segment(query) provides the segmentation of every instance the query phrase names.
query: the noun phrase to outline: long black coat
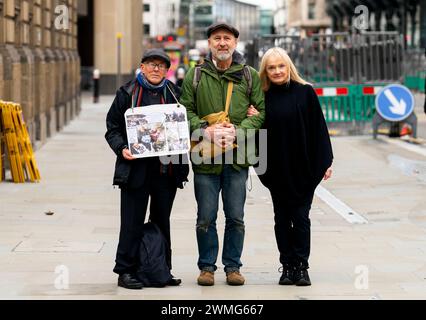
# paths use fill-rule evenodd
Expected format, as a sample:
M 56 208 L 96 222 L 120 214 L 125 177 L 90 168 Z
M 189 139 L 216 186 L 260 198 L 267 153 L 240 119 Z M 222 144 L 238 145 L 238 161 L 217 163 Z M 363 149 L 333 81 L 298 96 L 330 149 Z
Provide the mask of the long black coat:
M 151 165 L 153 161 L 159 161 L 158 157 L 152 158 L 145 158 L 129 161 L 123 158 L 122 151 L 128 145 L 124 115 L 127 109 L 131 107 L 132 93 L 137 80 L 134 79 L 123 86 L 119 89 L 107 115 L 106 120 L 107 131 L 105 137 L 111 148 L 117 156 L 113 181 L 113 185 L 123 186 L 127 186 L 129 182 L 129 178 L 130 174 L 137 174 L 137 179 L 131 179 L 134 180 L 143 181 L 147 171 L 152 167 Z M 186 182 L 189 171 L 188 159 L 185 155 L 181 157 L 182 163 L 172 165 L 172 174 L 175 179 L 177 188 L 183 188 L 183 182 Z M 167 88 L 166 92 L 165 103 L 177 103 L 172 95 Z M 180 89 L 169 82 L 169 87 L 173 90 L 173 94 L 179 99 Z M 143 91 L 142 105 L 148 105 L 149 99 L 147 90 Z
M 267 169 L 265 174 L 259 176 L 263 184 L 269 189 L 280 193 L 284 199 L 290 203 L 303 203 L 311 200 L 315 189 L 322 179 L 327 169 L 331 166 L 333 159 L 332 148 L 327 127 L 318 98 L 312 86 L 291 81 L 288 85 L 273 85 L 265 94 L 266 117 L 264 126 L 267 130 Z

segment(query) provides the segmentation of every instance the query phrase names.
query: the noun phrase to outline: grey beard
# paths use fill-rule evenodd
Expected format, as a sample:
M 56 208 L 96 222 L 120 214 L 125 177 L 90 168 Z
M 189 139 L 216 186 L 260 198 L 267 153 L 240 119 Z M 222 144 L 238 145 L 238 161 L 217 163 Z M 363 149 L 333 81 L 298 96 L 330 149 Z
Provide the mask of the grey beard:
M 235 50 L 230 50 L 229 53 L 218 53 L 218 50 L 216 50 L 212 49 L 213 58 L 218 61 L 225 61 L 231 58 Z
M 225 61 L 232 57 L 232 53 L 228 53 L 224 54 L 218 54 L 216 57 L 217 60 L 221 61 Z

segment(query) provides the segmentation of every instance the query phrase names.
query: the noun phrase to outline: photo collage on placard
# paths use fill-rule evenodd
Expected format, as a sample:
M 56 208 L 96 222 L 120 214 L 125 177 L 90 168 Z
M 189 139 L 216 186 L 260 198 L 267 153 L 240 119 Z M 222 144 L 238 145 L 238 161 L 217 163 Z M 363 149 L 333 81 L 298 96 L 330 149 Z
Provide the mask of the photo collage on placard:
M 185 111 L 180 111 L 172 110 L 169 112 L 153 112 L 153 109 L 150 110 L 147 108 L 146 112 L 131 113 L 126 115 L 126 121 L 129 147 L 132 154 L 137 157 L 144 157 L 183 153 L 188 151 L 189 139 L 188 124 L 187 124 Z

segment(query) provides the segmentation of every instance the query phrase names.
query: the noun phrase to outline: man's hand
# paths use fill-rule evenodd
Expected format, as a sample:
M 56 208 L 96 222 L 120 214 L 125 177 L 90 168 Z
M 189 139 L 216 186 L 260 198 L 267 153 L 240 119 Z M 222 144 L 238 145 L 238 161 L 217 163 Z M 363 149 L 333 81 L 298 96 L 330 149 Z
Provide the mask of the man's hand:
M 131 161 L 131 160 L 135 160 L 136 158 L 133 156 L 128 148 L 126 148 L 122 150 L 122 154 L 124 159 Z
M 236 130 L 233 124 L 229 123 L 223 123 L 222 125 L 221 123 L 222 135 L 222 140 L 221 138 L 222 147 L 227 148 L 231 147 L 233 144 L 236 138 Z
M 216 124 L 209 127 L 205 129 L 205 137 L 209 140 L 216 144 L 217 146 L 227 148 L 231 146 L 235 140 L 236 135 L 236 131 L 234 126 L 230 123 L 222 123 L 220 124 Z
M 259 112 L 255 107 L 251 105 L 248 109 L 247 116 L 248 117 L 256 116 L 260 113 Z

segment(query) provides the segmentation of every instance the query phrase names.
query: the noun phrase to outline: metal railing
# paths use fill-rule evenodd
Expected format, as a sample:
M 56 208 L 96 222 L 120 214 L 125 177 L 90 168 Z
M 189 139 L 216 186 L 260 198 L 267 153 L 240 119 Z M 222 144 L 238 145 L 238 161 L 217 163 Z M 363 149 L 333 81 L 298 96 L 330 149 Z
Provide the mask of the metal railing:
M 426 65 L 426 50 L 422 48 L 408 48 L 405 54 L 404 65 L 404 85 L 413 90 L 416 90 L 421 92 L 425 92 Z
M 327 34 L 315 34 L 305 38 L 297 36 L 277 35 L 272 35 L 256 38 L 251 49 L 252 51 L 248 56 L 248 63 L 259 69 L 260 59 L 269 48 L 277 46 L 285 49 L 293 61 L 301 75 L 308 81 L 318 84 L 342 83 L 353 84 L 373 82 L 401 82 L 403 73 L 403 40 L 401 35 L 396 32 L 369 32 L 360 34 L 339 33 Z
M 249 50 L 248 63 L 259 69 L 260 62 L 263 55 L 269 48 L 280 47 L 286 50 L 302 77 L 313 84 L 316 90 L 327 122 L 364 122 L 371 121 L 375 112 L 375 96 L 380 89 L 390 83 L 403 83 L 406 67 L 404 63 L 404 49 L 402 35 L 396 32 L 368 32 L 359 34 L 340 33 L 324 34 L 317 34 L 304 38 L 298 36 L 282 35 L 273 35 L 256 38 Z

